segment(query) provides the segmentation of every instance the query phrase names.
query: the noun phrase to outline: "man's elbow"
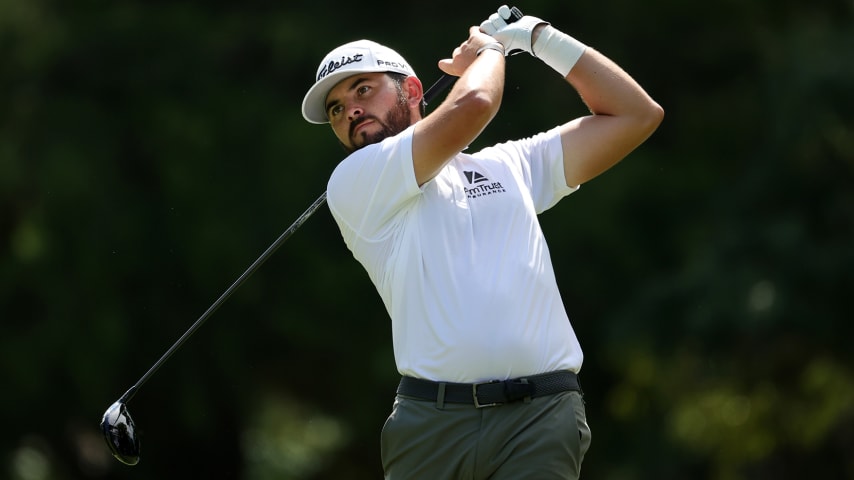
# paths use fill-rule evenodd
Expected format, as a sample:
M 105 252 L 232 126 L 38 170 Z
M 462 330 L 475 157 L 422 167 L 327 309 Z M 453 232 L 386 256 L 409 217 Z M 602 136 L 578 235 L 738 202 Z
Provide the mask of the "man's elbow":
M 657 129 L 664 119 L 664 110 L 658 103 L 650 99 L 647 106 L 644 110 L 644 114 L 640 118 L 640 123 L 645 131 L 647 132 L 647 136 L 652 134 Z
M 457 100 L 459 107 L 465 111 L 469 119 L 475 123 L 488 123 L 497 113 L 501 104 L 501 95 L 482 90 L 475 90 L 468 93 Z

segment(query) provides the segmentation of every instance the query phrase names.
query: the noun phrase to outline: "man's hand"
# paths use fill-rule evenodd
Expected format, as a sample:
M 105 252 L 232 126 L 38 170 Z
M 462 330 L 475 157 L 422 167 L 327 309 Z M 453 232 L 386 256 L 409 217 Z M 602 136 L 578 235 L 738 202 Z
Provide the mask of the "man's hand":
M 533 55 L 532 46 L 532 35 L 535 28 L 539 25 L 549 23 L 536 17 L 526 15 L 512 23 L 508 23 L 512 15 L 510 8 L 503 4 L 497 12 L 492 14 L 488 19 L 481 23 L 480 30 L 496 39 L 505 47 L 506 55 L 511 55 L 519 53 L 523 51 Z
M 439 60 L 438 66 L 444 73 L 460 77 L 476 58 L 478 50 L 485 45 L 496 41 L 496 39 L 486 34 L 477 26 L 472 26 L 469 30 L 469 38 L 453 51 L 452 58 Z

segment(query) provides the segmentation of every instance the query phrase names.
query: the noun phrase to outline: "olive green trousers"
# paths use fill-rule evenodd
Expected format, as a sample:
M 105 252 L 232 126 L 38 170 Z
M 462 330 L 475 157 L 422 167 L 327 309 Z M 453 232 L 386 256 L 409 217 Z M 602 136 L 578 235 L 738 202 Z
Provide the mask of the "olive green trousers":
M 414 399 L 398 395 L 395 399 L 392 411 L 383 428 L 381 438 L 381 457 L 386 480 L 522 480 L 578 479 L 583 458 L 590 444 L 591 434 L 587 422 L 582 394 L 576 390 L 480 409 L 471 405 L 448 403 L 439 405 L 435 402 Z

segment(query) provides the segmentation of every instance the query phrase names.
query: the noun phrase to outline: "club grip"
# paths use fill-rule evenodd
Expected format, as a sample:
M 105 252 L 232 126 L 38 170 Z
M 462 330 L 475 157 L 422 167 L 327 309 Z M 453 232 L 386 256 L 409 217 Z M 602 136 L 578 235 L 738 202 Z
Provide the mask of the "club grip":
M 447 89 L 456 81 L 457 77 L 451 75 L 443 74 L 424 94 L 424 103 L 429 104 L 434 100 L 437 95 Z M 510 8 L 511 16 L 506 22 L 510 23 L 517 21 L 523 17 L 523 13 L 516 7 Z

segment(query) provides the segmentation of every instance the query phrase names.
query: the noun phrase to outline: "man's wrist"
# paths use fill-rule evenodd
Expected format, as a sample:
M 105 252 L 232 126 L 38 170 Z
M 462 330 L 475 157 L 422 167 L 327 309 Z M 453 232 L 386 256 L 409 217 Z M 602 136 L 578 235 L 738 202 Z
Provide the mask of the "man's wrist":
M 478 49 L 475 56 L 480 56 L 481 53 L 486 50 L 494 50 L 499 52 L 503 55 L 505 55 L 505 49 L 503 45 L 499 42 L 492 42 L 485 44 Z
M 535 42 L 532 35 L 532 53 L 563 76 L 566 77 L 583 54 L 587 47 L 586 45 L 569 35 L 562 32 L 549 25 L 542 25 L 542 27 L 538 26 L 537 38 Z

